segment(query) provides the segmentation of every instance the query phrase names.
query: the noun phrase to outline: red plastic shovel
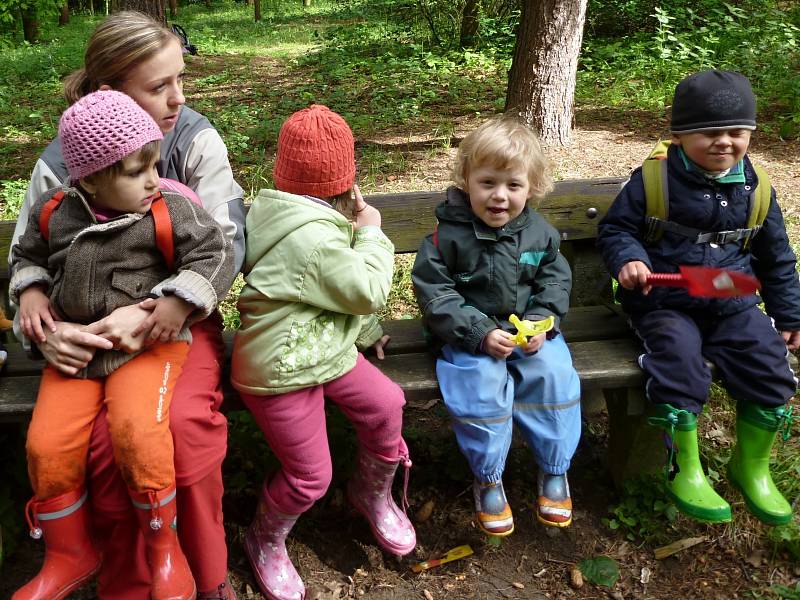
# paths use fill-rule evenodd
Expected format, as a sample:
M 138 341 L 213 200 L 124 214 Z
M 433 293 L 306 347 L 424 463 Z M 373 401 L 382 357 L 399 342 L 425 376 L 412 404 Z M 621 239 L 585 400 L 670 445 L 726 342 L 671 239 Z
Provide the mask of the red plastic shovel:
M 690 296 L 705 297 L 730 297 L 754 294 L 760 287 L 760 283 L 757 278 L 743 273 L 716 268 L 696 266 L 679 266 L 680 273 L 651 273 L 647 278 L 648 284 L 662 286 L 686 288 Z

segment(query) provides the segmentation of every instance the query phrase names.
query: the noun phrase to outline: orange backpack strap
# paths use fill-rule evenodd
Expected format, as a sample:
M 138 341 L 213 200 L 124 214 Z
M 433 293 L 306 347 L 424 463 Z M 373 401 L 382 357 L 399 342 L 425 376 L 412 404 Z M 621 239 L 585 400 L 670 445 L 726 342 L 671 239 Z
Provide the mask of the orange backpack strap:
M 62 201 L 65 195 L 64 191 L 62 190 L 55 194 L 46 202 L 42 208 L 39 219 L 39 226 L 41 234 L 45 241 L 49 241 L 49 224 L 52 214 Z
M 154 221 L 156 240 L 156 245 L 166 261 L 167 267 L 169 271 L 173 271 L 174 267 L 174 246 L 172 225 L 171 220 L 166 202 L 159 192 L 159 196 L 152 202 L 151 209 Z

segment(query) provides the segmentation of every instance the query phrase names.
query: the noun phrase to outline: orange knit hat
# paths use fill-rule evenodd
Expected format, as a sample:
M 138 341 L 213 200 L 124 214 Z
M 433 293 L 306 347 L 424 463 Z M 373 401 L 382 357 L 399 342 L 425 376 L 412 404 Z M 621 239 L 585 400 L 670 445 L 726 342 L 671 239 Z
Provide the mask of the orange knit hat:
M 341 116 L 322 105 L 313 105 L 291 115 L 283 125 L 280 131 L 273 175 L 276 188 L 281 191 L 324 198 L 335 196 L 353 188 L 355 177 L 354 141 L 351 129 Z

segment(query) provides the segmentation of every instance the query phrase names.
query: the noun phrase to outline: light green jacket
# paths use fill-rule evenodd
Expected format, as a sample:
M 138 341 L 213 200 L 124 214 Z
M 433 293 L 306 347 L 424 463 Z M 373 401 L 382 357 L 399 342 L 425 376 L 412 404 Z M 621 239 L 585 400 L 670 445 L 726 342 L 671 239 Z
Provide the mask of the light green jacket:
M 232 383 L 237 390 L 256 395 L 273 395 L 324 383 L 345 374 L 355 366 L 358 348 L 370 347 L 383 334 L 374 313 L 384 306 L 391 286 L 394 247 L 379 228 L 368 226 L 355 230 L 345 217 L 323 201 L 272 190 L 261 190 L 248 213 L 246 223 L 245 285 L 238 302 L 242 324 L 235 337 L 232 361 Z

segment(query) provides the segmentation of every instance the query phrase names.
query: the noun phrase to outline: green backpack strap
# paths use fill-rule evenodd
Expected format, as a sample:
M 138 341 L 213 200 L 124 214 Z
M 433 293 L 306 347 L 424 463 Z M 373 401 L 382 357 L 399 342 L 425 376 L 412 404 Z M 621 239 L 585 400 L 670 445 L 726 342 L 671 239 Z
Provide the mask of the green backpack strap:
M 768 175 L 764 169 L 757 165 L 753 165 L 758 181 L 755 189 L 751 195 L 746 228 L 753 230 L 742 245 L 746 248 L 752 238 L 762 226 L 766 218 L 771 202 L 771 183 Z
M 646 222 L 645 243 L 652 243 L 660 238 L 662 231 L 659 223 L 668 220 L 668 201 L 667 152 L 671 142 L 667 140 L 661 140 L 656 145 L 642 165 L 642 172 L 646 202 Z

